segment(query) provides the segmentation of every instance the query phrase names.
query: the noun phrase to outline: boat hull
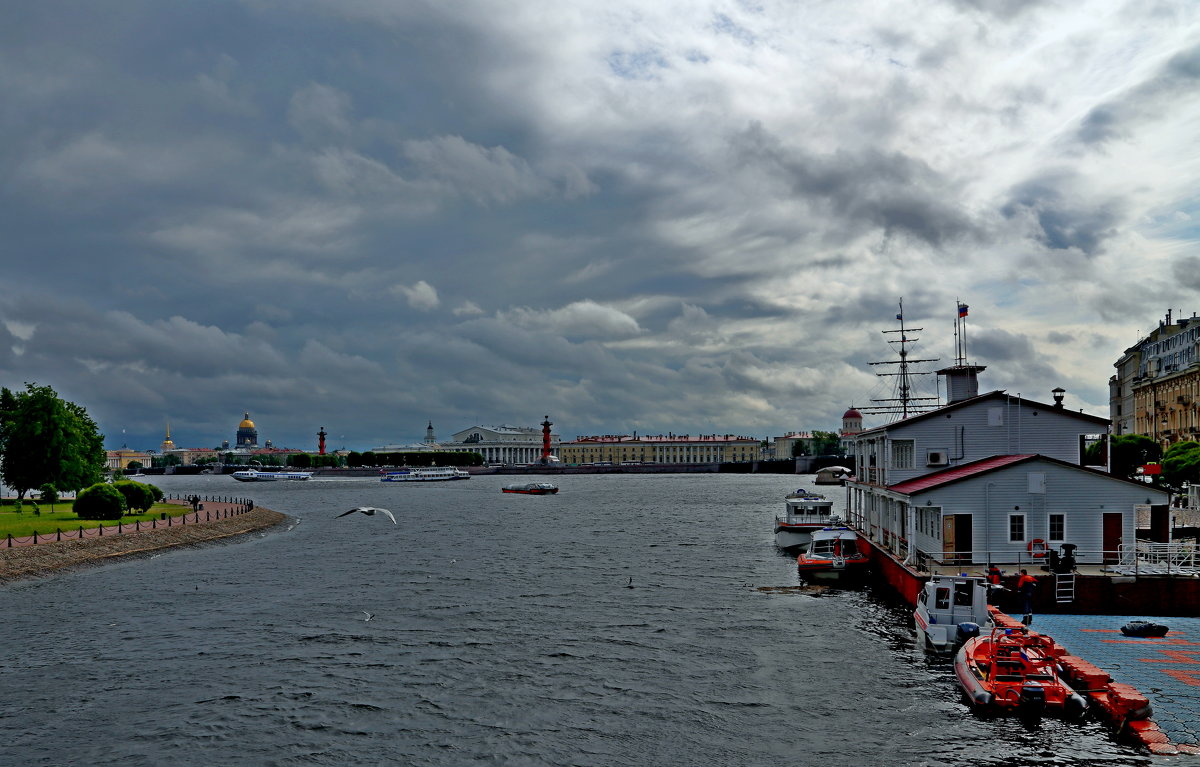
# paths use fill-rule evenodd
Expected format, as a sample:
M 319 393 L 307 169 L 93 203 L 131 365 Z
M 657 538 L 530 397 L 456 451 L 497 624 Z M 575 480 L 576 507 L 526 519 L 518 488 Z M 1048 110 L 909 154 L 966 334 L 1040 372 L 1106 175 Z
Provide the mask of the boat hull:
M 241 471 L 235 472 L 231 475 L 235 480 L 245 482 L 301 481 L 307 480 L 311 478 L 311 473 L 305 472 L 278 472 Z
M 1056 662 L 1043 649 L 1049 638 L 1029 633 L 1013 634 L 996 629 L 989 635 L 969 638 L 955 655 L 954 665 L 955 675 L 967 700 L 977 713 L 1009 713 L 1031 717 L 1048 714 L 1068 719 L 1079 718 L 1086 709 L 1086 701 L 1058 676 Z

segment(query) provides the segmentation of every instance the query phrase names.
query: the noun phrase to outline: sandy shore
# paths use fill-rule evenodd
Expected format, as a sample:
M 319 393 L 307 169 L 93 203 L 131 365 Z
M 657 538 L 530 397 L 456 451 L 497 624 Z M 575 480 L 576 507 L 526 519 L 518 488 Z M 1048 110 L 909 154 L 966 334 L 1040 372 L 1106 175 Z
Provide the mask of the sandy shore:
M 48 543 L 16 548 L 0 548 L 0 583 L 48 574 L 58 570 L 99 564 L 117 557 L 138 555 L 169 547 L 195 545 L 228 538 L 272 527 L 286 521 L 286 515 L 264 508 L 257 508 L 250 512 L 214 522 L 78 540 Z

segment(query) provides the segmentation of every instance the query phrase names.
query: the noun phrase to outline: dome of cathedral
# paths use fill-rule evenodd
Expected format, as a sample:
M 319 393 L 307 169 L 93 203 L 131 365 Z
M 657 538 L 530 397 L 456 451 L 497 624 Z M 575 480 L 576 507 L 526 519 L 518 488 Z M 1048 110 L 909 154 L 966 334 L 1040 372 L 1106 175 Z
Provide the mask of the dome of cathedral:
M 254 422 L 250 420 L 247 412 L 244 416 L 244 420 L 239 424 L 239 428 L 249 428 L 251 429 L 256 428 Z

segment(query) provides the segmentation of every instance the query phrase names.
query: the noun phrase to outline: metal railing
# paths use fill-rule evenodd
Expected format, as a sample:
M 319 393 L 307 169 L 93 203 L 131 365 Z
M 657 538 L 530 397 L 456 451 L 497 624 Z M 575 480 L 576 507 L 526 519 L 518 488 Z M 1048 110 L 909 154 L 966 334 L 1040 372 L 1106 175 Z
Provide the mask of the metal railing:
M 57 526 L 54 532 L 40 533 L 35 530 L 29 536 L 14 536 L 9 533 L 0 545 L 6 548 L 12 548 L 70 540 L 78 540 L 162 529 L 190 524 L 194 525 L 221 520 L 249 512 L 254 509 L 253 500 L 220 496 L 216 497 L 192 495 L 186 496 L 172 495 L 163 497 L 165 502 L 193 506 L 193 511 L 182 515 L 170 516 L 164 513 L 161 517 L 124 523 L 119 520 L 114 524 L 106 526 L 102 523 L 95 527 L 79 526 L 75 529 L 64 530 Z M 204 503 L 219 503 L 222 508 L 204 509 Z

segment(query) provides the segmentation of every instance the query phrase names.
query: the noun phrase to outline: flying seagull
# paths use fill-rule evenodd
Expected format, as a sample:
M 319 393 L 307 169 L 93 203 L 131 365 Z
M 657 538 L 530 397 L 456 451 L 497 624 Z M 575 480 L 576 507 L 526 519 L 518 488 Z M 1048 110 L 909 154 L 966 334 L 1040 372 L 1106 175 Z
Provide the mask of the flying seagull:
M 338 515 L 334 518 L 338 518 L 358 512 L 371 516 L 377 513 L 385 515 L 392 520 L 394 524 L 398 524 L 392 512 L 386 509 L 382 508 L 366 506 L 357 507 Z
M 363 613 L 367 616 L 364 620 L 364 621 L 368 621 L 375 617 L 374 614 L 371 613 L 364 610 Z

